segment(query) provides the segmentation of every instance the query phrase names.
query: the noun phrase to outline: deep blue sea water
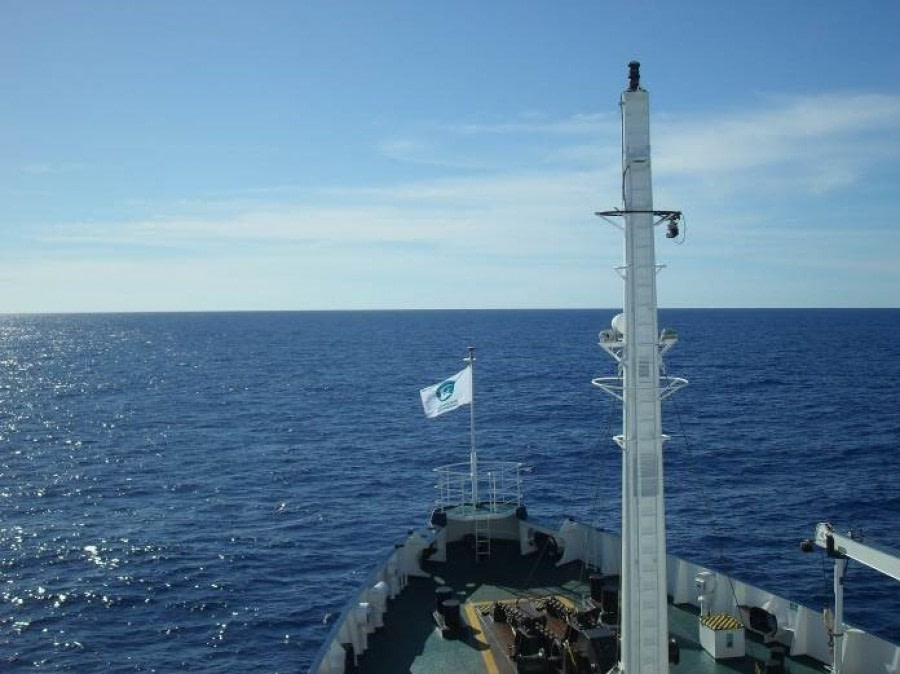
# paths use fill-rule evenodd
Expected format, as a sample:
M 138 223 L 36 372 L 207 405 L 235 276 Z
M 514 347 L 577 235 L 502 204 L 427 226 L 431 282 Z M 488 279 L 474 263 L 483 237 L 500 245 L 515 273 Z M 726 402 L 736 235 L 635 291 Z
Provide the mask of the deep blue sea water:
M 460 412 L 429 421 L 422 416 L 417 390 L 461 369 L 467 345 L 477 346 L 476 408 L 481 458 L 524 461 L 534 468 L 525 490 L 531 514 L 555 522 L 565 515 L 617 528 L 620 460 L 610 437 L 617 432 L 621 412 L 589 380 L 613 372 L 612 362 L 596 345 L 598 331 L 607 327 L 614 311 L 426 311 L 36 316 L 0 316 L 0 671 L 305 672 L 347 596 L 406 531 L 424 523 L 433 498 L 432 467 L 467 457 L 468 414 Z M 869 540 L 900 549 L 900 310 L 663 310 L 660 324 L 679 330 L 681 341 L 668 358 L 669 373 L 689 377 L 692 385 L 664 404 L 670 551 L 815 607 L 830 599 L 832 570 L 819 554 L 803 555 L 797 545 L 821 519 L 866 532 Z M 900 587 L 856 565 L 847 580 L 848 620 L 900 642 Z

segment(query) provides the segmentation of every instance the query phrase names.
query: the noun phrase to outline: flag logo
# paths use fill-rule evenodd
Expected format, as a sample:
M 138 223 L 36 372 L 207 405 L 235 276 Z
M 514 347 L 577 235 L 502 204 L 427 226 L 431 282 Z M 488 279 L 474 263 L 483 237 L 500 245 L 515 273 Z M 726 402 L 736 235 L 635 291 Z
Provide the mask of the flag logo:
M 452 397 L 455 387 L 455 382 L 452 380 L 448 380 L 439 385 L 435 392 L 436 397 L 439 401 L 443 402 Z

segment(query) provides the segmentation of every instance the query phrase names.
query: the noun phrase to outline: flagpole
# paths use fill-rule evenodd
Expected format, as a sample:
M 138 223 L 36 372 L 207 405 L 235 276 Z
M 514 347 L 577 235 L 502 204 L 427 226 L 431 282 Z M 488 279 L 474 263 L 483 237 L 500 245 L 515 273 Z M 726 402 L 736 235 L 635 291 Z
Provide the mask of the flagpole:
M 468 355 L 465 359 L 468 363 L 470 372 L 472 391 L 472 399 L 470 405 L 470 475 L 472 483 L 472 494 L 473 506 L 477 512 L 478 502 L 478 485 L 477 462 L 477 456 L 475 440 L 475 408 L 474 355 L 475 348 L 469 345 L 468 350 Z

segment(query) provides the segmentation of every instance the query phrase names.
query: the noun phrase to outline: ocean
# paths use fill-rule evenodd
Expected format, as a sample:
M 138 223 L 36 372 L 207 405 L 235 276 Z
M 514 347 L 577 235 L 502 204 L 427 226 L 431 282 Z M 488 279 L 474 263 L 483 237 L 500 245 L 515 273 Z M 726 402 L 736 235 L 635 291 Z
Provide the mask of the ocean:
M 460 411 L 429 421 L 423 416 L 417 390 L 460 370 L 468 346 L 476 346 L 476 436 L 481 459 L 522 461 L 533 468 L 524 490 L 530 515 L 555 523 L 565 516 L 618 528 L 620 451 L 609 438 L 619 431 L 620 409 L 589 380 L 614 373 L 613 363 L 596 344 L 615 311 L 422 311 L 2 316 L 0 329 L 0 671 L 100 672 L 305 672 L 351 590 L 408 530 L 425 524 L 434 496 L 432 467 L 467 460 L 469 414 Z M 823 607 L 831 598 L 831 564 L 818 553 L 803 555 L 798 545 L 821 520 L 865 534 L 868 541 L 900 550 L 900 310 L 663 310 L 659 325 L 678 330 L 681 340 L 667 358 L 668 373 L 689 378 L 691 385 L 664 403 L 669 551 L 811 606 Z M 846 586 L 847 621 L 900 643 L 900 586 L 852 562 Z

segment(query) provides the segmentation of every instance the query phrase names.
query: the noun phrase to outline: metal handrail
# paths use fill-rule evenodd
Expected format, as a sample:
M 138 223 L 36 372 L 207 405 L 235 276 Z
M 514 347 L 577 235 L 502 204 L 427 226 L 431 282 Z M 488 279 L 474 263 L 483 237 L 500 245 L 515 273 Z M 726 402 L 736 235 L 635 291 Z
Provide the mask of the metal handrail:
M 478 504 L 473 504 L 473 487 L 470 463 L 449 464 L 433 469 L 437 474 L 436 488 L 437 492 L 436 505 L 438 510 L 467 505 L 495 513 L 519 506 L 522 502 L 521 483 L 525 465 L 517 462 L 480 461 L 478 465 L 478 476 L 477 493 L 482 496 L 487 496 L 488 500 L 479 499 Z

